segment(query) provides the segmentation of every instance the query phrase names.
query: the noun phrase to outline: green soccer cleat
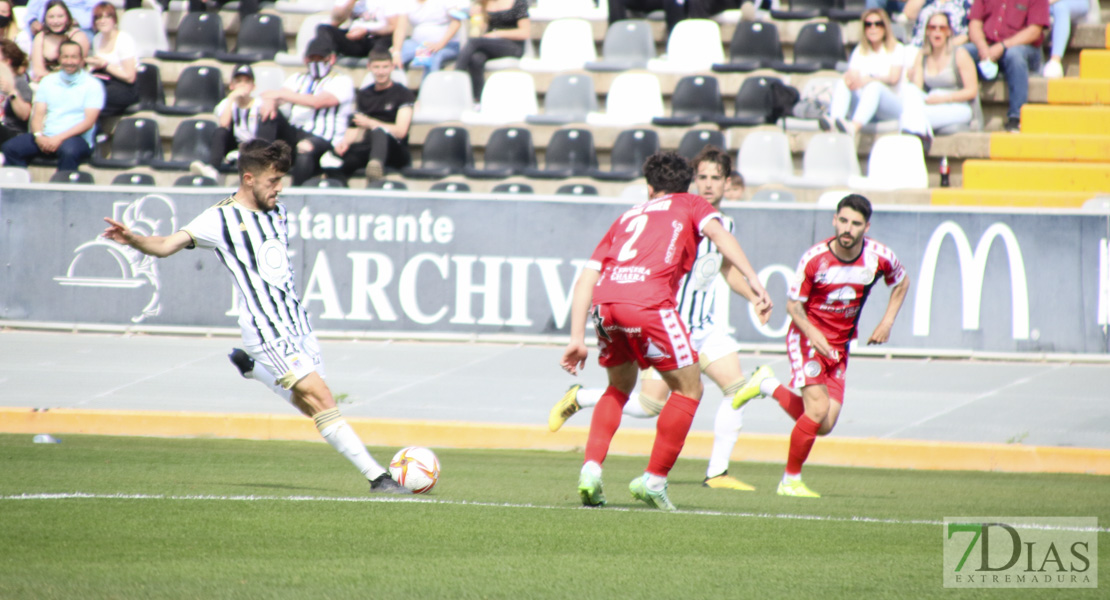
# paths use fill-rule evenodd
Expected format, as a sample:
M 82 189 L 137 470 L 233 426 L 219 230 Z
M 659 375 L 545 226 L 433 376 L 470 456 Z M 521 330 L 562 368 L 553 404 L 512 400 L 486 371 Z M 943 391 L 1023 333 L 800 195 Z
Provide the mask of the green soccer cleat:
M 667 488 L 665 483 L 664 489 L 658 492 L 652 491 L 648 489 L 646 484 L 647 478 L 647 473 L 630 481 L 629 489 L 633 498 L 644 502 L 651 507 L 666 511 L 676 511 L 677 509 L 667 496 Z
M 806 498 L 820 498 L 821 495 L 811 490 L 803 483 L 801 479 L 796 479 L 792 480 L 784 480 L 780 482 L 777 491 L 777 495 L 784 496 Z
M 559 430 L 569 417 L 579 411 L 581 407 L 578 403 L 576 398 L 578 390 L 583 387 L 579 384 L 572 384 L 562 398 L 551 410 L 549 416 L 549 427 L 550 431 L 555 432 Z
M 600 507 L 605 505 L 607 501 L 604 494 L 602 481 L 600 475 L 596 475 L 583 471 L 580 475 L 578 489 L 583 505 L 589 507 Z
M 732 401 L 732 407 L 735 411 L 741 408 L 752 399 L 763 395 L 760 389 L 761 383 L 766 379 L 775 375 L 769 366 L 765 365 L 758 368 L 744 385 L 735 394 Z

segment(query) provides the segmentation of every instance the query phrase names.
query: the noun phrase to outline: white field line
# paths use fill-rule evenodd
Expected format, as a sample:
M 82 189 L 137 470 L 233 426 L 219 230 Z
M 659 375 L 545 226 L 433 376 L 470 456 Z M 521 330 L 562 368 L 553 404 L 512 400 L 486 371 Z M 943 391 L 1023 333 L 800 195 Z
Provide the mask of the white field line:
M 613 512 L 649 512 L 645 509 L 622 507 L 608 507 L 600 509 L 577 506 L 559 506 L 450 500 L 414 497 L 387 497 L 383 496 L 363 497 L 224 495 L 106 494 L 76 493 L 30 493 L 0 496 L 0 501 L 97 500 L 231 501 L 238 502 L 319 502 L 342 503 L 410 503 L 514 509 L 594 511 Z M 680 510 L 673 514 L 693 516 L 724 517 L 850 523 L 942 526 L 944 521 L 921 519 L 895 519 L 860 516 L 833 516 L 774 513 L 730 512 L 701 510 Z M 1110 527 L 1074 527 L 1027 524 L 1023 523 L 1022 527 L 1049 530 L 1084 532 L 1110 533 Z

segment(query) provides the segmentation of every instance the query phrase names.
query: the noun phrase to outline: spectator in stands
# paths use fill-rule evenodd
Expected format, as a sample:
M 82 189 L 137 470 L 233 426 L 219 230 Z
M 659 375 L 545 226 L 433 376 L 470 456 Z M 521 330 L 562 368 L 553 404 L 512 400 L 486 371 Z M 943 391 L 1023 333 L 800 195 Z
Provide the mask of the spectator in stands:
M 386 51 L 391 43 L 397 20 L 397 16 L 390 0 L 336 0 L 331 13 L 331 24 L 323 24 L 317 27 L 317 37 L 324 36 L 330 38 L 339 55 L 361 58 L 367 56 L 372 50 Z M 341 25 L 350 19 L 350 27 L 342 30 Z
M 46 5 L 44 16 L 45 26 L 34 36 L 31 57 L 32 81 L 39 82 L 47 75 L 59 69 L 59 46 L 66 41 L 73 41 L 81 46 L 83 58 L 88 54 L 90 46 L 89 38 L 77 25 L 66 4 L 61 0 L 50 0 Z
M 646 14 L 658 10 L 664 10 L 668 37 L 678 21 L 687 18 L 687 8 L 682 0 L 609 0 L 608 7 L 608 21 L 610 25 L 616 21 L 629 19 L 628 11 L 630 10 Z
M 908 2 L 903 0 L 865 0 L 865 10 L 878 9 L 883 9 L 889 16 L 898 14 L 903 12 Z
M 93 36 L 92 11 L 93 7 L 98 0 L 71 0 L 63 3 L 71 17 L 75 27 L 80 28 L 89 41 Z M 26 7 L 24 28 L 33 37 L 42 31 L 46 24 L 45 13 L 56 0 L 29 0 Z
M 84 51 L 80 44 L 72 40 L 66 40 L 58 47 L 60 70 L 42 79 L 35 95 L 29 133 L 19 135 L 3 144 L 2 151 L 7 166 L 26 167 L 31 159 L 41 156 L 56 157 L 60 171 L 74 171 L 91 156 L 95 123 L 104 104 L 104 89 L 100 81 L 84 70 Z
M 209 162 L 195 161 L 190 165 L 190 172 L 217 180 L 219 173 L 217 169 L 222 163 L 235 163 L 238 159 L 238 145 L 256 139 L 261 139 L 271 142 L 277 139 L 277 119 L 262 121 L 260 116 L 264 102 L 261 98 L 254 97 L 255 79 L 252 67 L 248 64 L 240 64 L 233 70 L 228 89 L 228 95 L 214 109 L 218 126 L 212 140 Z
M 14 6 L 12 0 L 0 0 L 0 40 L 9 40 L 18 44 L 24 42 L 20 38 L 23 31 L 21 25 L 14 16 Z M 25 54 L 29 47 L 21 48 Z M 25 39 L 30 39 L 26 36 L 21 36 Z
M 726 200 L 732 200 L 737 201 L 744 200 L 745 188 L 745 182 L 742 174 L 737 171 L 732 171 L 727 180 L 725 186 L 723 198 Z
M 98 3 L 93 11 L 96 33 L 87 63 L 93 75 L 102 81 L 105 89 L 105 105 L 100 117 L 111 117 L 123 114 L 128 107 L 140 101 L 136 82 L 138 61 L 137 47 L 133 37 L 119 29 L 117 12 L 114 5 L 107 1 Z
M 32 107 L 33 94 L 26 71 L 27 56 L 12 39 L 0 39 L 0 145 L 13 138 L 28 131 L 28 121 Z
M 483 31 L 479 36 L 472 31 L 470 38 L 462 49 L 456 61 L 455 70 L 466 70 L 471 78 L 475 103 L 480 100 L 485 78 L 485 65 L 488 60 L 505 57 L 522 57 L 524 50 L 524 45 L 531 35 L 531 22 L 529 17 L 527 0 L 479 0 L 480 8 L 479 21 L 484 24 Z
M 950 44 L 959 45 L 968 41 L 968 17 L 972 4 L 972 0 L 909 0 L 902 11 L 910 23 L 914 23 L 910 45 L 919 48 L 923 48 L 928 23 L 932 15 L 942 12 L 948 14 L 951 32 Z
M 403 0 L 398 9 L 396 25 L 393 35 L 393 42 L 390 50 L 394 64 L 398 68 L 417 66 L 424 68 L 424 75 L 441 69 L 443 62 L 456 58 L 460 51 L 459 32 L 461 28 L 461 20 L 465 20 L 468 3 L 458 0 Z
M 1025 0 L 1017 3 L 1004 0 L 976 0 L 969 16 L 969 42 L 965 47 L 979 66 L 980 73 L 987 79 L 995 78 L 1000 68 L 1006 79 L 1009 105 L 1005 127 L 1007 131 L 1020 131 L 1020 112 L 1028 97 L 1028 86 L 1029 74 L 1039 72 L 1043 58 L 1041 47 L 1045 27 L 1049 27 L 1049 9 L 1048 0 Z
M 352 115 L 350 124 L 342 141 L 335 146 L 334 153 L 343 159 L 342 170 L 347 177 L 365 165 L 367 180 L 374 181 L 383 177 L 385 167 L 402 168 L 411 162 L 408 146 L 408 136 L 416 94 L 404 86 L 394 82 L 391 78 L 393 63 L 391 56 L 385 53 L 372 53 L 369 58 L 368 66 L 374 82 L 356 92 L 356 112 Z
M 189 0 L 188 5 L 188 12 L 219 11 L 223 5 L 235 0 Z M 248 15 L 256 13 L 259 11 L 260 0 L 238 0 L 239 4 L 238 13 L 241 19 Z
M 902 102 L 896 90 L 902 76 L 904 61 L 904 46 L 895 39 L 887 13 L 881 8 L 864 10 L 861 17 L 864 38 L 853 51 L 849 59 L 848 71 L 835 87 L 829 113 L 818 120 L 823 131 L 836 130 L 854 135 L 864 125 L 876 120 L 899 118 L 902 112 Z M 850 120 L 846 117 L 854 106 Z
M 287 142 L 294 150 L 294 162 L 291 172 L 294 185 L 299 185 L 319 172 L 319 158 L 343 140 L 354 105 L 354 85 L 349 75 L 332 73 L 337 58 L 330 37 L 317 36 L 307 45 L 305 60 L 308 71 L 288 77 L 282 89 L 263 92 L 262 121 L 277 120 L 277 137 Z
M 919 51 L 910 69 L 907 84 L 903 86 L 903 122 L 907 121 L 919 114 L 927 121 L 930 138 L 933 130 L 956 124 L 970 124 L 974 116 L 974 104 L 978 96 L 978 78 L 975 62 L 963 46 L 954 44 L 949 14 L 936 11 L 928 21 L 924 47 Z
M 1067 46 L 1070 36 L 1072 23 L 1086 16 L 1090 8 L 1089 2 L 1085 0 L 1049 0 L 1052 20 L 1051 35 L 1050 58 L 1046 63 L 1042 73 L 1045 78 L 1060 78 L 1064 76 L 1064 72 L 1061 61 Z

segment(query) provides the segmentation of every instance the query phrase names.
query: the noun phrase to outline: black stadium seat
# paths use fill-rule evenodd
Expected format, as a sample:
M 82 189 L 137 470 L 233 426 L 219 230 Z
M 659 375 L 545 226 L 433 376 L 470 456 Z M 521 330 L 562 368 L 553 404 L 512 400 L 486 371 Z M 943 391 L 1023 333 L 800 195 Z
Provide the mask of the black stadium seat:
M 66 183 L 89 184 L 94 184 L 95 181 L 91 173 L 84 171 L 56 171 L 49 179 L 49 183 Z
M 749 72 L 759 68 L 770 68 L 774 65 L 783 61 L 783 51 L 778 29 L 774 22 L 743 21 L 737 24 L 729 49 L 729 63 L 713 65 L 712 70 L 718 72 Z
M 724 114 L 723 104 L 718 81 L 715 77 L 704 75 L 685 76 L 677 82 L 671 99 L 672 113 L 669 117 L 654 117 L 651 123 L 661 126 L 683 126 L 688 127 L 702 121 L 710 122 Z
M 764 124 L 773 123 L 774 100 L 772 90 L 772 83 L 782 81 L 772 77 L 749 77 L 744 80 L 736 96 L 733 114 L 716 119 L 715 122 L 721 127 L 754 126 Z
M 158 124 L 154 119 L 128 117 L 121 119 L 116 125 L 111 138 L 111 152 L 109 157 L 94 156 L 90 158 L 90 165 L 99 168 L 129 168 L 148 164 L 153 160 L 162 158 L 162 144 Z
M 835 22 L 815 22 L 806 24 L 799 32 L 793 46 L 793 63 L 779 62 L 772 67 L 777 71 L 791 73 L 811 73 L 821 69 L 835 69 L 838 63 L 847 60 L 840 25 Z
M 493 187 L 491 191 L 493 193 L 524 194 L 530 194 L 534 193 L 534 189 L 530 185 L 522 183 L 502 183 Z
M 191 12 L 185 14 L 178 26 L 175 39 L 175 48 L 171 51 L 156 51 L 154 57 L 160 60 L 175 61 L 192 61 L 204 58 L 214 58 L 217 54 L 226 52 L 226 38 L 221 18 L 217 12 Z
M 344 180 L 336 178 L 330 178 L 321 176 L 317 176 L 309 179 L 303 182 L 299 187 L 334 188 L 347 188 L 347 184 Z
M 555 130 L 545 150 L 545 167 L 525 169 L 523 173 L 526 177 L 542 179 L 557 179 L 587 175 L 599 166 L 592 134 L 588 129 L 572 128 Z
M 831 9 L 835 8 L 836 0 L 789 0 L 788 5 L 789 9 L 771 9 L 772 20 L 800 20 L 817 18 L 821 16 Z
M 429 191 L 453 192 L 470 192 L 471 188 L 464 182 L 455 182 L 438 182 L 432 185 L 429 189 Z
M 504 127 L 493 131 L 485 147 L 483 168 L 467 167 L 463 169 L 463 173 L 467 178 L 484 179 L 497 179 L 522 174 L 524 170 L 536 166 L 535 150 L 530 130 L 519 127 Z
M 162 114 L 177 115 L 194 115 L 213 111 L 214 107 L 225 97 L 225 89 L 222 75 L 220 69 L 211 66 L 193 65 L 182 70 L 177 80 L 175 91 L 174 104 L 170 106 L 161 103 L 153 107 L 155 111 Z
M 595 186 L 586 184 L 566 184 L 559 187 L 555 193 L 558 195 L 592 196 L 598 195 L 598 190 Z
M 181 187 L 215 187 L 219 184 L 213 179 L 208 177 L 197 175 L 183 175 L 174 181 L 174 186 Z
M 429 131 L 422 146 L 420 167 L 405 167 L 401 173 L 406 177 L 420 179 L 436 179 L 456 174 L 461 174 L 465 168 L 473 166 L 473 154 L 467 130 L 461 127 L 447 126 L 439 126 Z
M 394 190 L 392 191 L 407 190 L 407 186 L 404 182 L 398 181 L 379 179 L 368 183 L 367 189 Z
M 726 149 L 726 139 L 724 133 L 718 130 L 695 129 L 691 129 L 684 134 L 678 146 L 677 153 L 687 159 L 692 159 L 707 146 L 711 145 L 721 149 Z
M 217 53 L 216 58 L 222 62 L 245 63 L 273 60 L 276 54 L 287 50 L 287 46 L 283 23 L 281 17 L 271 14 L 256 13 L 244 17 L 240 25 L 235 51 L 230 53 L 225 52 Z
M 139 97 L 138 103 L 127 108 L 129 112 L 136 112 L 142 110 L 154 110 L 158 104 L 165 104 L 164 90 L 159 67 L 156 65 L 141 63 L 137 66 L 136 79 L 136 86 Z
M 157 159 L 150 162 L 150 166 L 157 170 L 188 170 L 191 162 L 198 160 L 207 163 L 210 157 L 212 140 L 218 125 L 213 121 L 205 119 L 186 119 L 180 122 L 174 134 L 171 149 L 171 156 L 168 160 Z
M 144 173 L 120 173 L 113 178 L 112 185 L 135 185 L 152 186 L 157 183 L 152 175 Z
M 588 174 L 593 178 L 605 181 L 628 181 L 642 177 L 642 165 L 649 156 L 660 149 L 660 140 L 657 132 L 650 129 L 631 129 L 620 132 L 614 143 L 610 155 L 610 170 L 595 169 Z

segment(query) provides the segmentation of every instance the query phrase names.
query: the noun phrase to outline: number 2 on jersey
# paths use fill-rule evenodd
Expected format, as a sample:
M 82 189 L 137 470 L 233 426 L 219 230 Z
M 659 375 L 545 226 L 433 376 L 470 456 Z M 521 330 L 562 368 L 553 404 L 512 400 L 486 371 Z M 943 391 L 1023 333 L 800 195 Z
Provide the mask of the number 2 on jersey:
M 643 214 L 635 217 L 630 221 L 625 232 L 631 232 L 631 236 L 622 247 L 618 255 L 617 260 L 619 262 L 630 260 L 636 256 L 638 251 L 633 246 L 646 227 L 648 216 Z

